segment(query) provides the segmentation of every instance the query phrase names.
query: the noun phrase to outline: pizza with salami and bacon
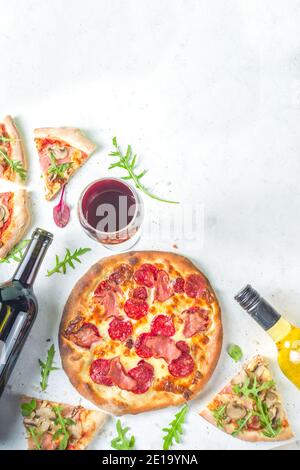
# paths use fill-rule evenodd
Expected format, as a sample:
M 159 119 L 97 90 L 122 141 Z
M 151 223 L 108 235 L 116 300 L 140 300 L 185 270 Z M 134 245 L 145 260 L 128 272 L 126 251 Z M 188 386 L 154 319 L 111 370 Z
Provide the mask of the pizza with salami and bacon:
M 208 381 L 216 366 L 222 346 L 222 328 L 220 308 L 215 294 L 207 279 L 188 259 L 173 253 L 142 251 L 112 256 L 99 261 L 82 277 L 74 288 L 65 307 L 60 327 L 59 340 L 63 366 L 72 383 L 82 395 L 102 408 L 114 414 L 136 413 L 180 404 L 195 397 Z

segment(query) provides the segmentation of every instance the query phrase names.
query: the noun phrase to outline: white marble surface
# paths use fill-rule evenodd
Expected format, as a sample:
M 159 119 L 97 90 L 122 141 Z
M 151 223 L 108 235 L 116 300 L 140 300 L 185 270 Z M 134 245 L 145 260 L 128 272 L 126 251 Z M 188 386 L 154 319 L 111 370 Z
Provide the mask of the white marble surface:
M 171 249 L 176 240 L 179 251 L 191 257 L 205 270 L 216 288 L 222 305 L 225 331 L 224 346 L 233 341 L 241 345 L 247 358 L 259 351 L 272 359 L 273 370 L 284 392 L 290 413 L 300 408 L 299 391 L 291 390 L 276 366 L 274 345 L 266 336 L 241 310 L 233 300 L 233 294 L 249 281 L 294 322 L 300 324 L 299 176 L 300 172 L 300 0 L 268 0 L 127 0 L 26 0 L 0 0 L 1 21 L 0 36 L 1 59 L 0 92 L 1 116 L 9 112 L 16 117 L 25 136 L 30 160 L 30 186 L 33 210 L 33 226 L 40 225 L 54 231 L 56 238 L 43 269 L 51 268 L 55 252 L 62 255 L 65 247 L 90 246 L 93 250 L 75 272 L 65 277 L 46 279 L 42 273 L 35 287 L 41 306 L 38 319 L 10 382 L 10 386 L 0 404 L 0 448 L 18 449 L 26 447 L 17 408 L 17 395 L 21 392 L 38 394 L 39 372 L 36 361 L 45 355 L 48 337 L 55 341 L 62 307 L 73 284 L 95 260 L 108 253 L 80 233 L 74 210 L 80 189 L 94 178 L 108 174 L 108 153 L 112 136 L 117 135 L 121 143 L 131 143 L 143 160 L 142 165 L 151 169 L 146 182 L 162 195 L 179 199 L 186 209 L 192 203 L 199 207 L 199 225 L 191 241 L 182 236 L 153 236 L 152 231 L 169 213 L 171 207 L 145 199 L 147 223 L 137 249 Z M 69 188 L 69 201 L 73 206 L 72 224 L 64 230 L 55 229 L 51 216 L 51 204 L 43 201 L 36 154 L 32 140 L 33 127 L 74 125 L 85 129 L 99 145 L 99 151 L 73 180 Z M 243 448 L 248 447 L 208 427 L 196 414 L 213 393 L 238 369 L 223 352 L 219 366 L 206 392 L 192 404 L 181 448 Z M 159 448 L 161 444 L 161 428 L 171 419 L 174 409 L 141 416 L 124 418 L 138 437 L 138 448 Z M 78 402 L 78 397 L 61 370 L 52 374 L 47 397 Z M 111 421 L 95 443 L 95 448 L 108 448 L 115 424 Z M 0 282 L 12 274 L 14 266 L 0 267 Z M 181 220 L 181 208 L 173 209 L 173 214 Z

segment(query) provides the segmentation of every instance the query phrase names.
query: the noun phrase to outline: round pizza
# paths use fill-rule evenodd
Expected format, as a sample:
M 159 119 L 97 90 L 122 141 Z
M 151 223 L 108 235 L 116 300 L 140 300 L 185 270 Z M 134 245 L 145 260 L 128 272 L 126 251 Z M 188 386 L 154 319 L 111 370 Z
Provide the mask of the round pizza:
M 66 304 L 60 327 L 59 340 L 63 366 L 72 383 L 82 395 L 100 407 L 114 414 L 137 413 L 183 403 L 195 397 L 208 381 L 216 366 L 222 346 L 222 328 L 220 308 L 215 294 L 207 279 L 188 259 L 173 253 L 142 251 L 111 256 L 98 262 L 76 284 Z

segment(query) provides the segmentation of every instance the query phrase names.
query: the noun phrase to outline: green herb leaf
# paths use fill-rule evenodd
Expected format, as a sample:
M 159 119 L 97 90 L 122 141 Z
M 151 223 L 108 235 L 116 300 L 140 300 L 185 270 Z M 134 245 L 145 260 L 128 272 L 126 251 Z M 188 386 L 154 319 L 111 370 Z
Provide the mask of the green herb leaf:
M 63 408 L 59 406 L 54 406 L 52 409 L 56 415 L 55 424 L 60 427 L 54 434 L 52 439 L 55 440 L 59 438 L 61 436 L 60 442 L 59 445 L 59 450 L 64 450 L 67 448 L 70 436 L 70 434 L 68 430 L 67 431 L 67 426 L 75 425 L 76 423 L 72 420 L 69 418 L 64 418 L 62 415 Z
M 34 450 L 42 450 L 41 443 L 41 433 L 38 433 L 36 429 L 33 427 L 28 427 L 27 429 L 34 442 L 36 449 Z
M 41 368 L 41 383 L 40 381 L 41 390 L 44 391 L 47 389 L 48 383 L 48 379 L 51 371 L 58 370 L 58 368 L 53 367 L 53 362 L 55 354 L 55 349 L 53 344 L 48 350 L 46 362 L 44 362 L 39 359 L 39 364 Z
M 242 359 L 243 355 L 242 349 L 237 345 L 230 345 L 227 350 L 227 351 L 229 355 L 235 362 L 239 362 Z
M 170 423 L 168 428 L 163 428 L 163 432 L 167 433 L 166 434 L 163 438 L 163 450 L 169 450 L 173 445 L 173 443 L 174 439 L 176 443 L 180 443 L 181 436 L 183 433 L 182 425 L 184 424 L 187 412 L 188 412 L 188 406 L 186 403 L 175 416 L 175 419 Z
M 51 163 L 50 167 L 48 169 L 48 174 L 53 175 L 58 178 L 64 178 L 65 174 L 65 172 L 74 164 L 71 162 L 67 163 L 57 164 L 57 161 L 53 152 L 51 151 L 50 150 L 50 155 Z
M 30 402 L 24 403 L 21 405 L 21 410 L 23 418 L 24 417 L 29 417 L 34 410 L 36 409 L 37 405 L 37 403 L 35 399 L 32 399 Z
M 252 410 L 250 410 L 246 416 L 246 417 L 242 419 L 237 421 L 238 427 L 232 434 L 232 436 L 236 437 L 241 433 L 248 423 L 251 418 L 252 418 L 254 414 Z
M 121 150 L 118 144 L 116 137 L 112 138 L 112 143 L 115 148 L 115 150 L 110 153 L 109 156 L 119 158 L 118 162 L 112 163 L 109 167 L 109 169 L 120 168 L 126 171 L 129 174 L 122 178 L 124 180 L 132 180 L 136 187 L 147 195 L 153 199 L 163 202 L 174 204 L 180 204 L 177 202 L 161 198 L 155 195 L 148 190 L 141 182 L 142 177 L 146 174 L 147 170 L 137 173 L 137 155 L 133 155 L 131 146 L 128 145 L 126 154 L 124 155 Z
M 73 253 L 68 249 L 66 249 L 66 254 L 63 260 L 58 259 L 60 258 L 56 254 L 56 262 L 55 266 L 52 270 L 48 270 L 47 275 L 47 277 L 49 277 L 56 273 L 65 274 L 66 274 L 68 266 L 75 270 L 75 266 L 73 262 L 74 261 L 81 263 L 81 261 L 79 257 L 91 251 L 91 249 L 89 248 L 79 248 L 74 251 L 74 253 Z
M 135 438 L 134 436 L 128 437 L 126 435 L 128 432 L 130 428 L 126 426 L 123 430 L 122 426 L 121 421 L 118 419 L 116 423 L 116 431 L 117 429 L 118 436 L 111 441 L 111 445 L 113 449 L 120 450 L 133 450 L 135 445 Z
M 216 421 L 217 427 L 222 428 L 224 428 L 224 420 L 226 417 L 226 410 L 227 406 L 225 405 L 220 405 L 218 408 L 212 411 L 213 416 Z
M 12 249 L 6 257 L 0 260 L 0 264 L 5 263 L 9 264 L 11 261 L 20 262 L 22 261 L 24 254 L 24 250 L 30 241 L 26 239 L 22 241 Z
M 9 158 L 7 154 L 2 150 L 0 148 L 0 156 L 6 163 L 10 167 L 13 172 L 18 174 L 23 181 L 25 180 L 27 176 L 27 172 L 20 161 L 16 161 Z
M 0 137 L 0 141 L 5 142 L 14 142 L 22 140 L 20 139 L 12 138 L 1 136 Z

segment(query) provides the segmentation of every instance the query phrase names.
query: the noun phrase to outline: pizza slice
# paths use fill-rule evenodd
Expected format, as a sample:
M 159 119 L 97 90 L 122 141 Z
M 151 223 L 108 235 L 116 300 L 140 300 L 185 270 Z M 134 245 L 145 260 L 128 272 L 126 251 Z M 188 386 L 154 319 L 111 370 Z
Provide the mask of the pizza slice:
M 235 377 L 231 381 L 212 401 L 200 414 L 204 418 L 212 424 L 229 434 L 242 440 L 254 442 L 265 441 L 277 441 L 288 440 L 294 436 L 287 418 L 282 401 L 271 375 L 266 359 L 260 356 L 256 356 L 249 363 L 245 365 L 242 371 Z
M 102 429 L 107 417 L 102 411 L 88 410 L 80 406 L 75 406 L 63 404 L 45 400 L 36 399 L 31 397 L 23 396 L 21 402 L 21 410 L 23 417 L 23 421 L 27 436 L 29 450 L 84 450 L 92 441 L 98 432 Z
M 21 137 L 14 121 L 11 116 L 6 116 L 0 126 L 0 178 L 18 183 L 19 184 L 25 181 L 27 172 L 27 163 Z
M 28 204 L 28 195 L 26 190 L 22 189 L 14 192 L 8 192 L 0 193 L 0 260 L 5 258 L 7 255 L 23 237 L 26 232 L 30 222 L 30 214 Z
M 35 129 L 34 134 L 35 141 L 39 156 L 45 188 L 45 196 L 47 200 L 51 200 L 59 192 L 62 187 L 70 178 L 84 163 L 94 151 L 97 146 L 89 140 L 79 129 L 73 128 L 62 127 L 60 128 L 43 128 Z

